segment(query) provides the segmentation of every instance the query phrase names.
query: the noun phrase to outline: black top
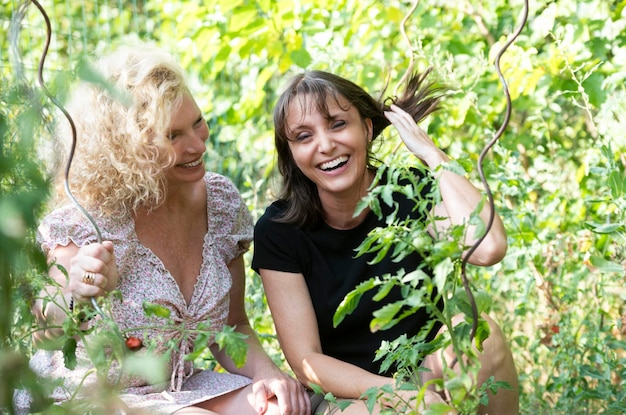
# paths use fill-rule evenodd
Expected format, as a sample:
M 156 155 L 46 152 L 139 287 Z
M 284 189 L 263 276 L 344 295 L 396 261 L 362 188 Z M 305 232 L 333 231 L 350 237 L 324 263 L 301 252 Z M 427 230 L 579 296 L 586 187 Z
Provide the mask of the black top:
M 404 334 L 410 337 L 416 335 L 429 318 L 425 310 L 421 309 L 412 316 L 404 319 L 390 329 L 371 332 L 369 326 L 374 312 L 386 304 L 403 299 L 397 286 L 381 301 L 375 302 L 372 298 L 377 290 L 370 290 L 361 299 L 357 308 L 340 323 L 337 328 L 333 328 L 333 315 L 344 297 L 360 283 L 373 277 L 396 273 L 402 269 L 407 273 L 419 268 L 423 261 L 422 257 L 416 253 L 409 255 L 397 264 L 388 257 L 375 264 L 368 264 L 376 254 L 368 254 L 355 258 L 355 250 L 373 228 L 385 226 L 386 206 L 382 202 L 384 216 L 380 220 L 371 210 L 363 222 L 354 228 L 347 230 L 333 229 L 324 223 L 314 228 L 301 228 L 273 221 L 285 210 L 286 202 L 279 200 L 270 205 L 255 226 L 253 268 L 257 273 L 261 268 L 303 274 L 315 309 L 322 349 L 325 354 L 358 366 L 373 373 L 379 373 L 380 361 L 374 362 L 375 354 L 383 340 L 391 341 Z M 398 194 L 394 194 L 394 199 L 399 205 L 398 217 L 403 218 L 418 215 L 414 211 L 415 203 Z M 431 332 L 431 338 L 437 332 L 438 324 Z M 395 370 L 391 368 L 385 375 L 391 376 Z

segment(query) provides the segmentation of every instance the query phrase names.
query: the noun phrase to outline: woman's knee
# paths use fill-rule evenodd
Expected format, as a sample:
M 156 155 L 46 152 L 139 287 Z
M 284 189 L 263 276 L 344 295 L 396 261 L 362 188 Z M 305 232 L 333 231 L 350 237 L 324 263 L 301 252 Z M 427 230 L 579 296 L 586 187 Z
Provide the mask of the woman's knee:
M 489 335 L 482 344 L 481 362 L 486 363 L 496 368 L 508 366 L 513 364 L 513 359 L 511 351 L 503 332 L 500 327 L 491 317 L 484 315 L 483 317 L 489 326 Z
M 485 379 L 491 376 L 488 374 L 500 370 L 509 375 L 504 377 L 511 378 L 510 374 L 512 369 L 515 373 L 512 354 L 503 332 L 498 324 L 488 314 L 483 314 L 481 317 L 487 324 L 489 328 L 489 334 L 481 344 L 479 348 L 478 357 L 482 367 L 481 372 L 487 375 Z M 422 367 L 428 369 L 422 380 L 435 379 L 440 379 L 443 375 L 443 368 L 448 367 L 459 358 L 455 353 L 454 347 L 450 346 L 445 349 L 437 351 L 425 357 Z M 452 322 L 454 327 L 465 321 L 466 316 L 463 314 L 458 314 L 453 317 Z M 439 330 L 438 335 L 440 335 L 447 330 L 446 325 Z
M 253 397 L 252 386 L 249 385 L 244 387 L 197 404 L 195 405 L 198 407 L 208 411 L 212 414 L 229 415 L 256 415 L 257 412 L 253 405 L 254 404 Z M 269 405 L 267 414 L 278 415 L 280 411 L 276 410 L 273 412 L 272 406 L 277 407 L 277 405 Z

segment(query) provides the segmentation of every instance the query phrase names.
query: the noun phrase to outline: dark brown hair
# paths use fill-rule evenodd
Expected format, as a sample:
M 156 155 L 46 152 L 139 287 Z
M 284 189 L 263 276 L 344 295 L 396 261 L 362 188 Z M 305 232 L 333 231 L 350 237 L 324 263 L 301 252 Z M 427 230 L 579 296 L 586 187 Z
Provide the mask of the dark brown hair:
M 275 142 L 277 153 L 279 171 L 283 178 L 283 185 L 279 198 L 286 201 L 287 207 L 283 216 L 277 219 L 279 222 L 293 224 L 299 226 L 313 226 L 323 221 L 323 211 L 316 187 L 300 170 L 293 159 L 289 145 L 289 133 L 287 119 L 289 107 L 298 97 L 307 96 L 307 100 L 300 100 L 301 105 L 313 106 L 323 114 L 329 116 L 327 99 L 332 97 L 340 105 L 339 99 L 343 98 L 358 110 L 362 120 L 371 119 L 373 127 L 372 141 L 376 139 L 391 122 L 383 115 L 393 103 L 410 114 L 417 123 L 438 108 L 443 88 L 436 86 L 434 82 L 424 83 L 431 70 L 429 69 L 423 73 L 414 73 L 407 81 L 403 93 L 399 96 L 383 98 L 385 91 L 381 92 L 381 98 L 377 100 L 358 85 L 344 78 L 327 72 L 314 70 L 297 75 L 289 83 L 278 99 L 274 112 Z M 368 148 L 368 166 L 373 167 L 372 163 L 375 159 L 370 144 Z

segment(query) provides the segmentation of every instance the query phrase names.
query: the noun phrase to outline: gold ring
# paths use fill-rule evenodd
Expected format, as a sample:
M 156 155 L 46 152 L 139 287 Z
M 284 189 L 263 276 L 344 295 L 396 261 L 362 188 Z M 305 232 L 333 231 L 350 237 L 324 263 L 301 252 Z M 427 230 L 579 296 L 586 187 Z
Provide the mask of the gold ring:
M 85 284 L 93 285 L 95 282 L 95 273 L 89 271 L 85 271 L 83 274 L 82 279 Z

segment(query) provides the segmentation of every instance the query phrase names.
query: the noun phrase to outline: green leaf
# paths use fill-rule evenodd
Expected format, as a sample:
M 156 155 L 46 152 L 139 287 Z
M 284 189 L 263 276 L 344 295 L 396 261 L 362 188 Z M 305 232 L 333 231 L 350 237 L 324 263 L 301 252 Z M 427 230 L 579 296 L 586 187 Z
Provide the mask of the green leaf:
M 218 3 L 220 9 L 222 13 L 226 14 L 230 12 L 236 8 L 241 6 L 244 2 L 244 0 L 219 0 Z
M 464 314 L 469 318 L 473 318 L 472 308 L 469 299 L 468 294 L 463 287 L 457 289 L 453 297 L 454 303 L 459 309 Z M 479 315 L 487 311 L 493 302 L 493 297 L 483 290 L 473 290 L 472 295 L 476 305 Z
M 393 206 L 394 201 L 393 198 L 393 189 L 391 186 L 387 185 L 388 186 L 383 186 L 381 190 L 381 196 L 384 202 L 387 206 Z
M 295 64 L 304 69 L 306 69 L 311 63 L 313 59 L 306 49 L 302 48 L 301 49 L 293 51 L 289 54 L 291 58 Z
M 254 22 L 258 15 L 258 12 L 254 6 L 244 7 L 235 8 L 235 11 L 232 15 L 231 19 L 229 19 L 229 24 L 228 31 L 234 33 L 239 32 L 246 28 Z
M 470 214 L 469 225 L 475 225 L 475 231 L 476 235 L 481 236 L 486 233 L 486 224 L 480 216 L 480 213 L 483 209 L 486 199 L 482 198 L 472 213 Z
M 467 172 L 466 167 L 471 169 L 471 164 L 468 160 L 456 159 L 458 160 L 453 160 L 447 163 L 443 164 L 441 168 L 445 170 L 450 171 L 460 176 L 465 176 Z
M 225 326 L 223 330 L 215 334 L 215 340 L 220 350 L 225 350 L 227 354 L 238 368 L 242 367 L 246 363 L 248 346 L 245 340 L 248 336 L 242 333 L 236 331 L 235 327 L 229 326 Z
M 610 261 L 598 256 L 591 256 L 590 260 L 591 264 L 597 268 L 601 271 L 606 272 L 613 272 L 623 274 L 626 272 L 623 265 Z
M 425 415 L 446 415 L 452 413 L 454 413 L 455 408 L 447 404 L 441 403 L 433 403 L 435 404 L 430 404 L 427 409 L 421 414 Z
M 167 363 L 163 356 L 158 356 L 150 354 L 143 354 L 131 353 L 124 358 L 124 372 L 129 375 L 138 377 L 145 380 L 151 384 L 156 384 L 164 382 L 167 378 Z
M 380 330 L 383 330 L 393 325 L 393 319 L 401 310 L 404 305 L 402 301 L 399 301 L 389 304 L 388 304 L 377 310 L 373 313 L 374 319 L 370 323 L 370 329 L 372 332 L 376 332 Z
M 621 172 L 617 171 L 611 171 L 607 179 L 607 182 L 611 190 L 611 195 L 612 193 L 613 198 L 617 199 L 626 195 L 626 177 Z
M 71 370 L 75 369 L 77 364 L 76 353 L 77 341 L 72 337 L 68 337 L 64 343 L 62 350 L 64 359 L 64 363 L 67 368 Z
M 388 240 L 386 241 L 382 241 L 383 245 L 380 248 L 375 258 L 368 262 L 368 264 L 374 264 L 378 263 L 383 260 L 392 246 L 392 245 Z
M 600 234 L 611 234 L 617 232 L 623 228 L 623 224 L 619 223 L 611 223 L 601 224 L 590 222 L 585 222 L 585 226 L 593 232 Z
M 483 352 L 483 344 L 485 340 L 489 337 L 490 333 L 490 329 L 489 325 L 486 320 L 480 318 L 478 322 L 477 329 L 475 335 L 474 341 L 476 346 L 479 351 Z
M 171 310 L 169 308 L 162 305 L 151 303 L 145 300 L 142 304 L 143 309 L 146 316 L 153 316 L 163 318 L 169 318 L 171 314 Z
M 346 295 L 338 307 L 333 317 L 333 326 L 336 327 L 342 322 L 344 318 L 355 310 L 363 294 L 377 285 L 378 283 L 376 279 L 371 279 L 360 284 L 352 291 Z
M 118 88 L 107 80 L 103 75 L 86 60 L 82 60 L 78 62 L 77 72 L 78 76 L 85 81 L 89 82 L 106 91 L 114 99 L 126 106 L 130 106 L 132 103 L 132 97 L 124 90 Z
M 449 275 L 453 272 L 454 268 L 453 262 L 448 258 L 447 258 L 435 265 L 433 272 L 434 277 L 433 279 L 437 288 L 440 293 L 444 292 L 444 289 Z
M 309 387 L 314 393 L 319 394 L 324 394 L 324 392 L 320 385 L 312 383 L 309 383 L 308 385 Z
M 396 284 L 395 281 L 387 281 L 380 287 L 379 288 L 376 294 L 373 298 L 373 300 L 378 302 L 379 301 L 386 297 L 387 295 Z

